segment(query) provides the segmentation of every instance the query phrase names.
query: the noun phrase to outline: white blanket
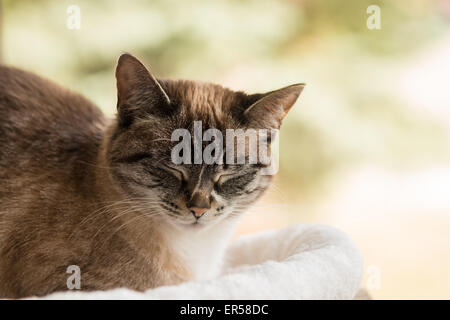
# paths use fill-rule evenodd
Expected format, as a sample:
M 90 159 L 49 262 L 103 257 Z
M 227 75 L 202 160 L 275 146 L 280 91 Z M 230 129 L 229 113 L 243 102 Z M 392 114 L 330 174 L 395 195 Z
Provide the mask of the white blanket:
M 230 246 L 227 253 L 227 268 L 221 276 L 211 280 L 185 283 L 175 286 L 167 286 L 155 288 L 142 293 L 126 289 L 120 289 L 90 292 L 74 291 L 49 295 L 46 299 L 353 299 L 360 286 L 362 275 L 363 264 L 360 252 L 353 242 L 342 232 L 328 226 L 318 225 L 296 225 L 279 230 L 244 236 L 233 242 Z

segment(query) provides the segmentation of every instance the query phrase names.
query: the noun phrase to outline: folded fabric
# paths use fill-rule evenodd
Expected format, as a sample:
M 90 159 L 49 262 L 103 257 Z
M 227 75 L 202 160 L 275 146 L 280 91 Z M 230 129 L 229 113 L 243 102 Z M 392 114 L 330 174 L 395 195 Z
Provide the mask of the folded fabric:
M 44 298 L 51 299 L 353 299 L 359 290 L 363 271 L 363 260 L 359 250 L 346 234 L 329 226 L 304 224 L 291 226 L 280 230 L 270 231 L 240 237 L 229 246 L 227 253 L 227 259 L 223 274 L 214 279 L 202 281 L 193 281 L 174 286 L 165 286 L 152 289 L 145 292 L 138 292 L 127 289 L 117 289 L 106 291 L 96 291 L 92 292 L 74 291 L 52 294 Z

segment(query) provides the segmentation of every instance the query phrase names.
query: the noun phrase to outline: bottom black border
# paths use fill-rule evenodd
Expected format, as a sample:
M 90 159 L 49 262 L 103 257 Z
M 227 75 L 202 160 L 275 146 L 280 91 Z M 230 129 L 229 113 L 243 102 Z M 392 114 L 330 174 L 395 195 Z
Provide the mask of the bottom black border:
M 278 319 L 301 319 L 313 317 L 321 317 L 338 314 L 344 316 L 359 317 L 386 317 L 395 314 L 403 316 L 407 314 L 413 314 L 417 316 L 422 312 L 428 316 L 442 308 L 445 313 L 450 305 L 450 301 L 422 301 L 418 300 L 406 301 L 397 301 L 393 300 L 385 301 L 378 300 L 360 301 L 298 301 L 292 300 L 288 301 L 282 300 L 238 300 L 230 301 L 216 300 L 200 301 L 176 300 L 172 301 L 164 300 L 96 300 L 67 300 L 63 301 L 53 300 L 2 300 L 0 304 L 0 313 L 9 312 L 16 317 L 25 314 L 35 316 L 41 312 L 51 316 L 56 316 L 59 320 L 69 317 L 103 316 L 111 314 L 116 318 L 121 316 L 128 320 L 131 316 L 146 319 Z

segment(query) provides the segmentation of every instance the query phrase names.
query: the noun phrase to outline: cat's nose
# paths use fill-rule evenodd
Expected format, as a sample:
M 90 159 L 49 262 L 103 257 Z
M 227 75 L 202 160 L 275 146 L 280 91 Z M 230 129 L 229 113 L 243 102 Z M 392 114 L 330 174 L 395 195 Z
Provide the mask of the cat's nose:
M 211 205 L 209 197 L 207 195 L 200 192 L 198 192 L 193 195 L 188 204 L 188 208 L 194 216 L 198 219 L 209 209 L 211 208 Z
M 196 218 L 198 219 L 209 209 L 207 208 L 191 207 L 189 208 L 188 208 L 195 217 Z

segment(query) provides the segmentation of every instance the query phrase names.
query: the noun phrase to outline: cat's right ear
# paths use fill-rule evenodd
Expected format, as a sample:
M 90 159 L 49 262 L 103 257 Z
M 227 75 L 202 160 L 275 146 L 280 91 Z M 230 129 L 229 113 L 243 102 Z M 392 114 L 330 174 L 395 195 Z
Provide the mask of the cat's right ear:
M 120 56 L 116 69 L 116 74 L 118 97 L 117 107 L 119 122 L 120 126 L 127 126 L 131 124 L 134 119 L 157 113 L 158 110 L 167 110 L 170 104 L 170 99 L 158 82 L 138 59 L 127 53 Z

